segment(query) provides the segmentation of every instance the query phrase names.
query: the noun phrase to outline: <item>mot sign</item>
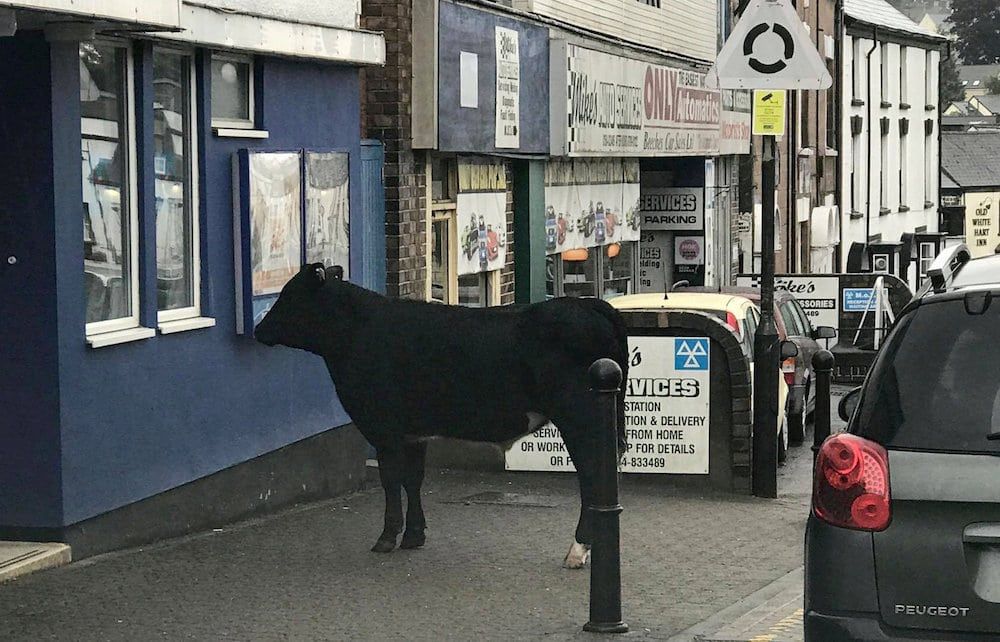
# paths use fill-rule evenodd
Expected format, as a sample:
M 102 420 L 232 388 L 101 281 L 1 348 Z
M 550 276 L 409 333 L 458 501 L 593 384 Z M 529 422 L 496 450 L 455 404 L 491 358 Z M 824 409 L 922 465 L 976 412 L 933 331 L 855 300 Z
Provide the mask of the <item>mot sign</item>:
M 621 465 L 622 472 L 647 473 L 704 474 L 709 473 L 710 379 L 711 341 L 706 337 L 629 336 L 630 359 L 626 397 L 625 429 L 629 444 Z M 504 456 L 507 470 L 573 471 L 574 467 L 557 429 L 551 423 L 515 442 Z
M 824 89 L 832 86 L 832 78 L 796 11 L 789 0 L 754 0 L 747 8 L 724 45 L 706 79 L 707 86 L 729 89 Z

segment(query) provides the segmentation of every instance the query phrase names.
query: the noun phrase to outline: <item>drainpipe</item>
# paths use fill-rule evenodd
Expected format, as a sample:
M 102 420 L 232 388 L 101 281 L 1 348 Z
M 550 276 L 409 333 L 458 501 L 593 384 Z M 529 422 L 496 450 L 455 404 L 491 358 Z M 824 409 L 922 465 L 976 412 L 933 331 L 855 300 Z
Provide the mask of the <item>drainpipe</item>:
M 843 164 L 846 157 L 845 140 L 843 129 L 843 102 L 844 98 L 843 83 L 843 0 L 837 0 L 835 7 L 835 83 L 833 89 L 835 93 L 835 125 L 838 136 L 838 156 L 835 173 L 836 186 L 835 193 L 835 202 L 840 219 L 838 223 L 839 241 L 836 271 L 839 272 L 843 269 L 845 256 L 844 241 L 844 217 L 842 192 Z
M 865 235 L 864 242 L 866 258 L 870 235 L 871 209 L 871 179 L 872 155 L 871 144 L 873 123 L 872 118 L 872 89 L 871 68 L 870 59 L 877 46 L 877 36 L 878 30 L 877 26 L 873 26 L 872 37 L 873 40 L 872 45 L 866 56 L 867 90 L 868 119 L 866 163 L 867 164 L 866 173 L 866 212 Z

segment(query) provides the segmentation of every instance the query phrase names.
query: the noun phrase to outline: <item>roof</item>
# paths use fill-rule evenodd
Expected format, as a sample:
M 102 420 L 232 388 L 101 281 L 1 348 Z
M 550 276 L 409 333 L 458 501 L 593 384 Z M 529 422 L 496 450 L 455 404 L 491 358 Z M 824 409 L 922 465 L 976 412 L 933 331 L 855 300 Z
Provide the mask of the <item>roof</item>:
M 945 37 L 935 33 L 920 26 L 905 15 L 883 0 L 844 0 L 844 11 L 846 15 L 856 21 L 926 38 L 945 41 Z
M 940 178 L 940 189 L 945 190 L 951 190 L 960 189 L 958 185 L 954 182 L 948 174 L 943 171 L 942 170 Z
M 974 100 L 981 104 L 993 114 L 1000 114 L 1000 95 L 992 94 L 988 94 L 974 97 Z
M 752 305 L 747 298 L 727 294 L 671 292 L 664 299 L 664 293 L 656 293 L 636 294 L 617 297 L 607 300 L 614 308 L 621 310 L 680 310 L 703 311 L 715 313 L 731 312 L 736 313 L 745 310 L 748 304 Z
M 952 107 L 959 113 L 954 115 L 966 115 L 970 113 L 971 107 L 969 101 L 952 101 L 949 105 L 944 111 L 949 111 Z M 947 116 L 950 116 L 950 114 L 943 114 Z
M 941 167 L 960 188 L 991 187 L 1000 186 L 1000 130 L 980 130 L 967 132 L 941 131 Z
M 966 81 L 983 80 L 988 78 L 1000 76 L 1000 64 L 992 64 L 988 65 L 962 65 L 958 67 L 959 76 L 962 81 Z

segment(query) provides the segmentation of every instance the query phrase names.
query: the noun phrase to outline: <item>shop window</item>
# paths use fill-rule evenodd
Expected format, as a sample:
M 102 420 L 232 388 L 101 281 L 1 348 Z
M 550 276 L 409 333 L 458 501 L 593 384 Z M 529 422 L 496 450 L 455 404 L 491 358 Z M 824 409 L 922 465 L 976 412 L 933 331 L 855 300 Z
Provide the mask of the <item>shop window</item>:
M 157 299 L 160 323 L 198 316 L 200 311 L 199 278 L 198 205 L 195 157 L 193 67 L 193 55 L 157 48 L 153 52 L 154 175 L 156 200 L 156 253 Z
M 134 126 L 131 116 L 134 92 L 129 49 L 124 45 L 99 42 L 82 44 L 79 49 L 81 81 L 81 117 L 82 205 L 84 221 L 84 254 L 86 318 L 88 336 L 138 326 L 138 231 L 137 227 Z
M 211 102 L 212 124 L 217 127 L 251 129 L 255 128 L 254 95 L 254 66 L 251 57 L 215 53 L 212 57 Z
M 463 275 L 458 277 L 458 304 L 462 306 L 471 307 L 489 307 L 491 296 L 491 273 L 479 273 L 475 274 Z
M 622 242 L 608 245 L 569 250 L 547 257 L 547 294 L 551 297 L 600 297 L 606 299 L 635 292 L 635 272 L 636 242 Z
M 430 299 L 435 302 L 450 304 L 451 297 L 450 276 L 452 271 L 451 267 L 451 244 L 450 221 L 448 217 L 436 218 L 432 221 L 431 283 Z

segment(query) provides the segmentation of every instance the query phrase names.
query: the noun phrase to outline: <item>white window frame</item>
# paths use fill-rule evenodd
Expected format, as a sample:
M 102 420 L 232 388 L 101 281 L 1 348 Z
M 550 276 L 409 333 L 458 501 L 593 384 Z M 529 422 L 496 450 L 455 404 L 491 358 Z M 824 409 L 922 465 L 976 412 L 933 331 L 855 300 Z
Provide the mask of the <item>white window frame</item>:
M 863 91 L 862 76 L 863 71 L 861 61 L 861 39 L 856 37 L 852 39 L 852 62 L 851 66 L 852 72 L 852 100 L 857 100 L 861 99 Z
M 130 316 L 88 323 L 84 326 L 87 339 L 97 335 L 140 327 L 139 240 L 137 155 L 135 111 L 136 99 L 133 48 L 130 42 L 113 39 L 100 39 L 95 43 L 124 50 L 125 60 L 125 94 L 121 101 L 121 108 L 125 124 L 125 136 L 119 134 L 120 144 L 127 145 L 126 156 L 128 166 L 125 178 L 128 191 L 127 198 L 129 234 L 129 262 L 127 267 L 129 279 Z
M 900 44 L 899 51 L 899 103 L 901 107 L 904 104 L 909 104 L 908 78 L 908 66 L 909 48 Z
M 248 119 L 215 118 L 213 110 L 215 104 L 209 105 L 209 110 L 212 127 L 222 129 L 239 129 L 252 130 L 256 129 L 255 94 L 255 60 L 253 56 L 225 52 L 211 51 L 209 70 L 210 76 L 208 84 L 210 87 L 214 77 L 214 64 L 216 60 L 249 65 L 248 82 Z
M 169 53 L 184 55 L 188 57 L 189 107 L 190 111 L 186 134 L 188 146 L 186 162 L 190 185 L 190 203 L 186 213 L 191 219 L 191 270 L 192 306 L 157 312 L 157 319 L 161 332 L 170 328 L 161 327 L 166 323 L 200 317 L 201 311 L 200 216 L 201 212 L 200 201 L 198 156 L 199 150 L 198 141 L 196 63 L 194 50 L 183 48 L 157 46 L 153 49 Z

